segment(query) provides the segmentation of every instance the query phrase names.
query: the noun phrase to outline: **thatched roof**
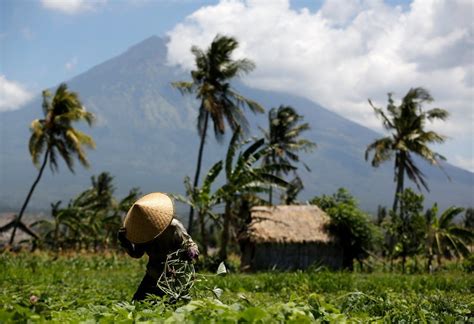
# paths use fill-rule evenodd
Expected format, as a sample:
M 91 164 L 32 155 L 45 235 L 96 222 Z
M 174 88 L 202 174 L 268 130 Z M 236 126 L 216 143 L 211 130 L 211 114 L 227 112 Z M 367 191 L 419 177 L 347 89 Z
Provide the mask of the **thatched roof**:
M 251 209 L 251 222 L 248 228 L 247 235 L 251 242 L 260 243 L 294 243 L 317 242 L 325 243 L 333 241 L 333 239 L 324 227 L 329 223 L 329 218 L 319 207 L 312 205 L 306 205 L 302 206 L 296 205 L 291 206 L 276 206 L 272 207 L 266 206 L 256 206 Z

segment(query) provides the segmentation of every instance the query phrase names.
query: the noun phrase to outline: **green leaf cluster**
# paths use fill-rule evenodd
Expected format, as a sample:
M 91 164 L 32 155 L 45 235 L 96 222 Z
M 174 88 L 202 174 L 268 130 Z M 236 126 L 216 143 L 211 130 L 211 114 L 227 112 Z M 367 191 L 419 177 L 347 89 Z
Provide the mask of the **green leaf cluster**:
M 340 188 L 337 192 L 331 196 L 324 195 L 320 197 L 313 198 L 310 203 L 317 205 L 328 214 L 331 219 L 328 229 L 338 240 L 343 249 L 343 268 L 353 269 L 353 261 L 356 260 L 360 262 L 369 256 L 370 252 L 375 250 L 376 246 L 381 240 L 381 234 L 377 226 L 372 223 L 368 214 L 360 210 L 356 201 L 346 189 Z

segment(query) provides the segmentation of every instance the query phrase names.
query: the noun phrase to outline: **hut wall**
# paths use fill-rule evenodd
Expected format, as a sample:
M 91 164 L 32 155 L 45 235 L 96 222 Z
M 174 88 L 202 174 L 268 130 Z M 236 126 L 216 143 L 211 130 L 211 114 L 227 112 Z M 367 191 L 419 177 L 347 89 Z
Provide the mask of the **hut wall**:
M 244 250 L 242 260 L 243 266 L 255 270 L 278 269 L 282 270 L 305 269 L 312 265 L 319 266 L 326 266 L 333 269 L 340 269 L 342 266 L 342 251 L 340 247 L 333 243 L 328 244 L 322 243 L 293 243 L 289 244 L 277 243 L 265 243 L 255 244 L 249 243 Z

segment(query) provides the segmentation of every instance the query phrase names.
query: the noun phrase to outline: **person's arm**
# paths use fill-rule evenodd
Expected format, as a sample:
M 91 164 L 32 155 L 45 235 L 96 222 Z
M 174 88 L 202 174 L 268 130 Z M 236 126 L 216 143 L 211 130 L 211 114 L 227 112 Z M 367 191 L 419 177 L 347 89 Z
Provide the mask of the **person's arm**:
M 178 220 L 173 218 L 172 225 L 175 226 L 175 234 L 176 238 L 183 249 L 184 248 L 186 251 L 186 255 L 188 259 L 193 260 L 198 258 L 199 254 L 199 250 L 197 244 L 193 241 L 191 237 L 187 232 L 183 224 Z
M 146 250 L 141 246 L 136 244 L 131 243 L 126 237 L 126 230 L 125 228 L 121 228 L 118 232 L 117 236 L 121 246 L 124 248 L 128 255 L 134 258 L 141 258 Z

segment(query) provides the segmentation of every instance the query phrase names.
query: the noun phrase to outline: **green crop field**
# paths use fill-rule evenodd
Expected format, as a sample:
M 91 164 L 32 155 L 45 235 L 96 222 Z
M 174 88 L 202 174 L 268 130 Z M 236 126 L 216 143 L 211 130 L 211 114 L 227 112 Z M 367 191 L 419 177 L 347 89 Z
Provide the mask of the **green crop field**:
M 229 273 L 225 276 L 217 276 L 209 273 L 197 275 L 197 281 L 191 293 L 193 299 L 172 304 L 164 300 L 150 299 L 145 302 L 133 304 L 130 300 L 144 272 L 145 260 L 138 261 L 121 255 L 73 255 L 56 257 L 48 253 L 13 255 L 8 253 L 0 255 L 0 322 L 146 322 L 180 323 L 185 322 L 216 323 L 266 323 L 279 322 L 298 323 L 321 322 L 395 322 L 408 323 L 423 322 L 457 323 L 467 322 L 474 323 L 474 275 L 455 270 L 431 274 L 408 275 L 385 273 L 336 273 L 321 271 L 282 273 L 272 272 L 252 274 Z

